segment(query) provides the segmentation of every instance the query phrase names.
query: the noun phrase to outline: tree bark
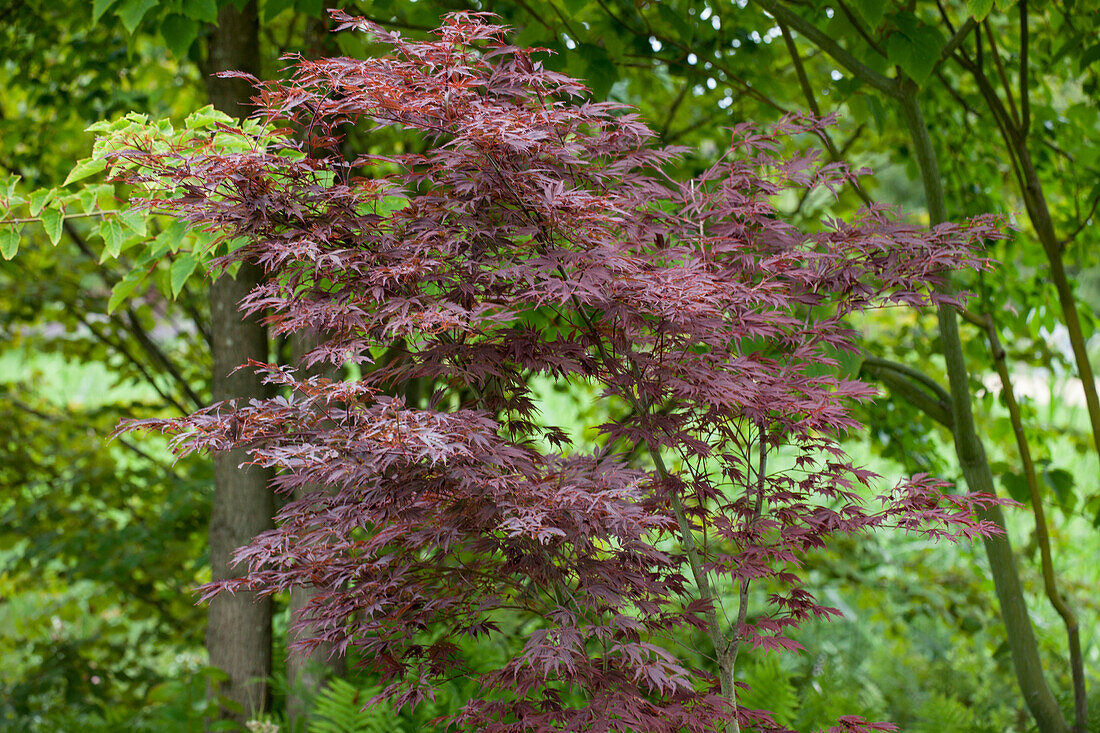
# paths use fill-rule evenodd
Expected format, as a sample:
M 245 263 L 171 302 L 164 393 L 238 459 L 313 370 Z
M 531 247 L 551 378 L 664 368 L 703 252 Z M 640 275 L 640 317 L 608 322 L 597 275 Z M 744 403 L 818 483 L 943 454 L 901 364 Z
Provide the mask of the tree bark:
M 287 701 L 287 713 L 291 731 L 304 729 L 309 712 L 309 702 L 317 696 L 328 677 L 341 676 L 347 671 L 343 656 L 334 656 L 332 644 L 323 644 L 312 648 L 308 653 L 288 650 L 286 664 L 288 686 Z M 311 636 L 310 627 L 304 626 L 295 630 L 293 625 L 298 615 L 314 595 L 313 589 L 308 587 L 297 587 L 291 590 L 289 604 L 291 627 L 288 633 L 288 646 L 299 639 Z M 320 333 L 313 329 L 294 333 L 291 338 L 292 362 L 300 368 L 306 354 L 321 343 Z M 300 371 L 299 375 L 335 378 L 337 372 L 330 364 L 319 364 L 308 370 Z M 299 499 L 320 488 L 314 486 L 297 488 L 294 493 L 294 499 Z
M 1069 727 L 1046 681 L 1013 553 L 1007 533 L 983 538 L 1019 686 L 1027 706 L 1042 733 L 1068 733 Z M 962 472 L 971 491 L 992 494 L 996 492 L 989 464 L 974 421 L 970 400 L 969 379 L 959 336 L 956 309 L 949 306 L 940 306 L 938 313 L 942 347 L 946 363 L 952 401 L 953 433 L 956 451 Z M 917 87 L 910 82 L 901 86 L 899 101 L 915 150 L 925 190 L 930 221 L 933 226 L 947 221 L 945 195 L 936 157 L 917 97 Z M 1004 533 L 1005 521 L 1001 507 L 995 506 L 980 513 L 979 518 L 995 523 Z
M 271 674 L 271 599 L 258 599 L 251 593 L 218 594 L 210 603 L 206 640 L 211 665 L 228 673 L 228 679 L 217 692 L 240 706 L 240 711 L 221 706 L 216 717 L 244 722 L 267 706 L 266 678 Z M 210 288 L 213 367 L 212 384 L 213 400 L 263 398 L 267 392 L 259 377 L 248 369 L 230 373 L 249 359 L 268 361 L 267 329 L 255 318 L 243 318 L 237 305 L 263 277 L 258 267 L 243 265 L 234 277 L 222 274 Z M 274 506 L 270 472 L 253 467 L 238 468 L 248 457 L 243 451 L 234 451 L 214 458 L 215 489 L 209 533 L 210 562 L 214 581 L 241 575 L 243 569 L 231 564 L 232 552 L 272 525 Z M 211 78 L 217 71 L 240 70 L 259 76 L 259 24 L 255 1 L 238 10 L 232 2 L 223 7 L 209 37 L 204 71 L 210 101 L 217 109 L 239 118 L 249 115 L 252 90 L 244 80 Z

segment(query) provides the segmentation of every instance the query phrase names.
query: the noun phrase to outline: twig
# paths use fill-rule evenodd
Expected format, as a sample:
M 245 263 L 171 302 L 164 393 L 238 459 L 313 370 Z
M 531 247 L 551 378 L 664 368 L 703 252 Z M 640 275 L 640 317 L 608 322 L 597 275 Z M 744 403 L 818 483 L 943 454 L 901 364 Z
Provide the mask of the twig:
M 901 93 L 895 80 L 889 78 L 866 66 L 838 44 L 835 40 L 799 15 L 790 11 L 774 0 L 756 0 L 756 2 L 776 20 L 786 24 L 807 38 L 858 78 L 864 82 L 892 98 L 899 98 Z

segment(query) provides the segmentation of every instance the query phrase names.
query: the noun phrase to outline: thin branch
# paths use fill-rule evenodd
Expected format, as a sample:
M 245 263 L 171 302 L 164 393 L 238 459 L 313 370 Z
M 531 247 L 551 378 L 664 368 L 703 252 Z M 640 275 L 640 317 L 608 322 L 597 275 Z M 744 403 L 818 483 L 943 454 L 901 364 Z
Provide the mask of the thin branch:
M 942 0 L 936 0 L 936 5 L 941 18 L 943 21 L 945 26 L 952 35 L 952 36 L 956 36 L 956 30 L 950 19 L 950 18 L 943 4 Z
M 184 293 L 182 290 L 176 301 L 184 311 L 191 319 L 200 335 L 202 336 L 207 346 L 207 352 L 212 350 L 213 337 L 208 323 L 203 319 L 201 314 L 189 298 L 183 297 Z
M 1020 118 L 1012 92 L 1012 90 L 995 38 L 988 20 L 982 22 L 989 42 L 990 49 L 990 53 L 994 61 L 997 71 L 1002 83 L 1013 123 L 1018 134 L 1020 127 Z
M 990 314 L 977 315 L 964 309 L 959 311 L 967 321 L 980 326 L 986 334 L 994 364 L 1002 385 L 1002 395 L 1009 413 L 1010 420 L 1028 489 L 1031 507 L 1034 516 L 1036 541 L 1039 547 L 1044 590 L 1050 603 L 1062 619 L 1067 633 L 1075 700 L 1075 733 L 1084 733 L 1087 728 L 1087 694 L 1083 660 L 1080 643 L 1079 626 L 1076 616 L 1057 588 L 1051 550 L 1048 525 L 1042 501 L 1036 470 L 1025 431 L 1020 407 L 1016 399 L 1006 361 L 1006 353 L 999 341 L 996 324 Z
M 887 53 L 880 45 L 862 26 L 858 18 L 851 10 L 843 0 L 835 0 L 845 15 L 849 22 L 861 37 L 867 42 L 869 46 L 883 57 L 887 58 Z
M 663 137 L 663 141 L 667 144 L 672 143 L 686 135 L 708 124 L 717 118 L 723 115 L 723 110 L 718 110 L 709 114 L 674 132 L 670 132 L 668 135 Z
M 783 115 L 790 112 L 763 93 L 752 87 L 750 83 L 742 78 L 728 66 L 717 55 L 708 60 L 715 69 L 726 75 L 726 82 L 737 86 L 742 93 L 776 110 Z M 641 32 L 615 13 L 603 0 L 596 0 L 602 11 L 630 32 L 639 37 L 647 39 L 651 37 L 658 39 L 662 44 L 680 50 L 686 55 L 693 52 L 693 48 L 686 44 L 661 34 L 650 27 L 643 15 L 642 20 L 647 23 L 646 28 Z
M 753 511 L 748 523 L 748 528 L 755 531 L 755 526 L 762 516 L 765 490 L 767 459 L 767 430 L 762 421 L 757 427 L 759 431 L 758 442 L 758 460 Z M 740 583 L 736 624 L 733 632 L 728 653 L 728 658 L 731 668 L 735 665 L 743 637 L 743 630 L 747 617 L 749 594 L 751 582 L 749 578 L 741 578 Z
M 434 26 L 428 26 L 411 23 L 394 19 L 384 20 L 370 15 L 362 5 L 357 5 L 355 14 L 362 17 L 370 22 L 383 27 L 426 32 L 430 32 L 436 29 Z
M 952 85 L 948 79 L 944 75 L 941 69 L 937 69 L 934 73 L 936 77 L 941 83 L 947 92 L 964 111 L 967 115 L 968 114 L 980 119 L 980 113 L 970 105 Z
M 799 15 L 787 9 L 774 0 L 756 0 L 757 4 L 761 7 L 777 21 L 787 24 L 812 42 L 863 82 L 892 98 L 899 98 L 901 93 L 895 80 L 889 78 L 866 66 L 838 44 L 835 40 Z
M 668 112 L 663 123 L 660 127 L 660 136 L 662 140 L 669 134 L 672 122 L 678 109 L 686 95 L 687 92 L 691 85 L 690 81 L 685 80 L 679 92 L 669 107 Z
M 978 86 L 979 91 L 993 115 L 1010 157 L 1014 174 L 1016 176 L 1019 189 L 1030 212 L 1032 205 L 1030 198 L 1030 192 L 1025 182 L 1022 165 L 1019 159 L 1016 143 L 1018 133 L 1010 114 L 999 97 L 980 65 L 973 63 L 963 49 L 958 49 L 954 55 L 957 62 L 972 75 Z M 979 39 L 982 34 L 976 34 Z
M 1100 204 L 1100 194 L 1092 200 L 1087 216 L 1078 218 L 1078 224 L 1071 233 L 1064 238 L 1060 240 L 1060 245 L 1064 247 L 1074 240 L 1084 229 L 1088 227 L 1097 210 L 1098 204 Z
M 1019 87 L 1021 110 L 1020 132 L 1024 138 L 1028 135 L 1030 124 L 1029 75 L 1028 71 L 1029 59 L 1029 36 L 1027 0 L 1020 0 L 1019 9 L 1020 41 L 1020 54 Z
M 801 90 L 811 111 L 815 117 L 821 117 L 820 109 L 806 72 L 796 44 L 787 24 L 777 19 L 777 24 L 781 31 L 785 46 L 792 61 Z
M 940 56 L 934 67 L 934 72 L 937 72 L 942 65 L 965 40 L 966 36 L 970 34 L 978 26 L 973 17 L 969 17 L 966 21 L 953 36 L 941 51 Z
M 116 351 L 127 359 L 139 372 L 145 380 L 164 401 L 174 407 L 182 414 L 189 414 L 190 410 L 161 388 L 142 362 L 122 343 L 101 332 L 80 313 L 74 313 L 74 317 L 84 325 L 95 338 Z
M 14 407 L 43 421 L 53 424 L 71 423 L 73 419 L 72 414 L 52 414 L 45 412 L 11 396 L 3 398 Z M 128 450 L 155 465 L 177 481 L 183 479 L 169 466 L 132 442 L 122 437 L 115 437 L 112 442 L 117 442 Z
M 800 87 L 811 111 L 816 118 L 821 116 L 820 109 L 794 39 L 786 23 L 776 19 L 789 55 L 792 61 Z M 842 150 L 838 150 L 827 131 L 822 131 L 821 137 L 833 162 L 840 161 L 850 145 L 854 143 L 863 127 L 862 124 Z M 871 199 L 855 179 L 851 179 L 850 183 L 853 189 L 866 206 L 871 204 Z M 805 189 L 802 194 L 794 213 L 801 211 L 810 194 L 811 189 Z
M 127 308 L 129 324 L 124 324 L 115 316 L 111 316 L 112 321 L 124 329 L 130 331 L 145 351 L 149 355 L 161 363 L 170 374 L 177 382 L 184 393 L 195 407 L 200 407 L 204 404 L 174 364 L 155 343 L 141 326 L 132 308 Z M 100 264 L 84 238 L 74 227 L 64 222 L 65 231 L 81 251 L 86 256 L 99 267 L 108 278 L 116 282 L 121 278 L 105 265 Z
M 861 370 L 887 386 L 893 392 L 928 416 L 948 429 L 953 431 L 954 425 L 951 408 L 951 399 L 945 390 L 925 375 L 907 366 L 876 357 L 866 355 Z
M 202 407 L 205 403 L 192 388 L 174 363 L 152 339 L 140 324 L 136 313 L 131 306 L 126 309 L 128 324 L 123 324 L 134 336 L 148 354 L 159 362 L 177 382 L 184 393 L 196 408 Z
M 119 213 L 115 210 L 99 210 L 95 211 L 83 213 L 64 214 L 63 221 L 75 219 L 103 217 L 108 214 L 112 214 Z M 0 225 L 13 225 L 33 223 L 42 223 L 42 216 L 33 216 L 31 217 L 25 217 L 5 219 L 0 219 Z
M 920 384 L 937 398 L 941 402 L 946 405 L 950 405 L 951 398 L 949 392 L 936 381 L 919 370 L 904 364 L 868 354 L 865 354 L 863 363 L 870 366 L 889 370 L 903 375 Z

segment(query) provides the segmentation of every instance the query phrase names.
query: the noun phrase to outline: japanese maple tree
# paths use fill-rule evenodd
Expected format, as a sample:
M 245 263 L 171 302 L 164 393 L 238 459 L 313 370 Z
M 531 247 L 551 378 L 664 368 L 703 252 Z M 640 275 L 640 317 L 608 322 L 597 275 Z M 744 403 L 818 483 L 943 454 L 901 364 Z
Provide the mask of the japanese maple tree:
M 917 477 L 873 498 L 873 475 L 850 464 L 836 441 L 857 427 L 848 406 L 874 392 L 838 369 L 838 356 L 858 350 L 848 319 L 856 311 L 944 302 L 951 268 L 984 266 L 973 245 L 1001 234 L 990 218 L 926 230 L 900 222 L 882 207 L 805 232 L 783 221 L 775 201 L 787 189 L 837 188 L 853 175 L 842 167 L 782 153 L 790 135 L 820 132 L 820 120 L 787 120 L 766 131 L 745 124 L 732 129 L 730 151 L 696 179 L 678 178 L 674 165 L 685 151 L 654 146 L 654 135 L 627 107 L 588 101 L 581 83 L 543 68 L 533 51 L 507 46 L 504 28 L 477 14 L 450 15 L 431 41 L 413 41 L 337 12 L 342 27 L 364 30 L 390 49 L 378 58 L 297 60 L 287 81 L 257 84 L 258 116 L 278 132 L 220 130 L 241 140 L 229 154 L 203 134 L 168 149 L 136 139 L 114 162 L 116 173 L 146 190 L 146 204 L 241 244 L 218 263 L 256 262 L 268 277 L 241 305 L 283 334 L 312 328 L 325 336 L 300 366 L 358 364 L 362 378 L 341 382 L 254 362 L 281 396 L 212 406 L 183 419 L 131 423 L 170 432 L 177 452 L 246 450 L 252 462 L 278 470 L 278 490 L 315 489 L 280 512 L 277 527 L 238 552 L 248 575 L 209 586 L 205 595 L 251 589 L 267 595 L 304 585 L 317 590 L 300 623 L 313 632 L 301 643 L 351 648 L 388 683 L 383 694 L 397 704 L 416 703 L 455 675 L 477 675 L 484 694 L 468 702 L 452 723 L 476 731 L 704 731 L 775 727 L 767 713 L 737 707 L 736 662 L 741 651 L 793 648 L 785 633 L 808 618 L 839 613 L 818 603 L 799 577 L 799 559 L 834 536 L 890 527 L 954 539 L 992 530 L 971 517 L 974 505 L 993 498 L 952 495 L 936 479 Z M 532 377 L 598 385 L 615 410 L 590 446 L 572 445 L 565 432 L 541 419 Z M 498 669 L 481 672 L 456 641 L 498 633 L 502 613 L 538 620 L 519 653 Z M 353 126 L 400 128 L 425 152 L 352 157 L 344 133 Z M 680 655 L 674 638 L 706 638 L 702 656 Z M 850 716 L 834 730 L 891 729 Z M 431 384 L 430 397 L 414 398 L 411 384 Z

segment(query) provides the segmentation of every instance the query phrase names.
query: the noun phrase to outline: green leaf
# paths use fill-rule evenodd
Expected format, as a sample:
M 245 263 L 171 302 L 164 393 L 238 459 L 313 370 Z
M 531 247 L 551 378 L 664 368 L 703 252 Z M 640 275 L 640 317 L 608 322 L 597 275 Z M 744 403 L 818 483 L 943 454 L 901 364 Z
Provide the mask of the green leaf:
M 213 127 L 215 123 L 233 124 L 233 120 L 226 114 L 217 110 L 212 105 L 208 105 L 193 113 L 186 118 L 184 123 L 186 129 L 191 130 Z
M 198 262 L 196 258 L 189 253 L 181 253 L 173 262 L 170 268 L 170 281 L 172 296 L 177 297 L 188 279 L 194 271 Z
M 83 213 L 88 214 L 98 209 L 99 196 L 104 193 L 102 185 L 90 185 L 81 188 L 76 196 L 77 200 L 80 204 Z
M 574 16 L 590 4 L 592 0 L 562 0 L 562 3 L 566 11 L 570 16 Z
M 383 197 L 381 201 L 377 203 L 376 209 L 376 213 L 383 216 L 388 216 L 394 212 L 401 210 L 407 207 L 409 203 L 408 197 L 402 196 L 388 195 Z
M 70 172 L 62 185 L 66 186 L 73 182 L 81 180 L 100 172 L 106 169 L 106 160 L 102 159 L 86 159 L 79 162 Z
M 19 228 L 13 225 L 0 226 L 0 255 L 6 260 L 12 259 L 17 253 L 21 237 L 21 233 Z
M 197 36 L 200 25 L 194 20 L 179 14 L 170 14 L 162 20 L 160 29 L 161 35 L 172 54 L 180 59 L 186 58 L 189 50 Z
M 178 250 L 183 237 L 187 231 L 187 226 L 184 222 L 176 221 L 158 234 L 154 241 L 154 246 L 152 250 L 159 257 L 170 251 L 174 253 Z
M 1002 484 L 1012 499 L 1025 505 L 1030 503 L 1030 492 L 1026 480 L 1022 475 L 1010 472 L 1002 475 Z
M 967 0 L 967 8 L 970 13 L 976 20 L 981 21 L 987 17 L 993 8 L 993 0 Z
M 262 16 L 265 22 L 269 21 L 294 5 L 294 0 L 266 0 L 262 9 Z
M 191 248 L 192 252 L 202 255 L 208 255 L 220 241 L 219 236 L 215 233 L 198 230 L 194 230 L 190 232 Z
M 855 0 L 855 5 L 857 11 L 871 27 L 877 29 L 882 22 L 886 5 L 885 0 Z
M 618 70 L 616 64 L 605 49 L 594 44 L 580 43 L 575 52 L 584 62 L 584 76 L 594 95 L 598 99 L 605 98 L 618 77 Z
M 40 189 L 32 193 L 29 199 L 29 208 L 31 216 L 38 216 L 52 197 L 55 192 L 49 189 Z
M 124 232 L 122 224 L 117 218 L 112 217 L 106 219 L 101 223 L 99 232 L 105 243 L 105 249 L 103 254 L 103 258 L 117 258 L 121 251 L 124 236 Z
M 885 132 L 887 120 L 887 112 L 877 95 L 864 95 L 868 109 L 874 122 L 876 131 L 881 135 Z
M 186 0 L 183 5 L 183 14 L 190 18 L 201 22 L 212 23 L 217 23 L 218 19 L 218 9 L 217 0 Z
M 146 270 L 131 270 L 123 279 L 116 283 L 112 290 L 107 306 L 108 314 L 113 313 L 134 291 L 146 278 Z
M 147 224 L 149 213 L 135 209 L 125 209 L 118 214 L 119 218 L 126 227 L 140 236 L 144 237 L 147 233 Z
M 21 176 L 16 175 L 12 175 L 4 179 L 3 190 L 0 194 L 0 198 L 7 199 L 12 199 L 15 195 L 15 191 L 19 181 L 21 180 Z
M 63 229 L 64 217 L 63 209 L 50 207 L 42 211 L 41 217 L 44 229 L 52 244 L 56 246 L 60 240 Z
M 121 20 L 128 33 L 133 34 L 136 29 L 140 24 L 145 15 L 154 7 L 158 4 L 158 0 L 124 0 L 123 4 L 117 8 L 114 12 Z
M 113 5 L 118 1 L 116 0 L 94 0 L 92 7 L 92 19 L 93 23 L 98 23 L 103 14 Z
M 1089 48 L 1083 53 L 1078 62 L 1079 70 L 1083 72 L 1088 66 L 1100 59 L 1100 43 L 1097 43 Z
M 1042 472 L 1042 477 L 1045 484 L 1053 493 L 1059 505 L 1066 514 L 1071 513 L 1076 502 L 1075 487 L 1075 482 L 1073 474 L 1063 469 L 1054 469 L 1044 466 Z
M 173 701 L 181 694 L 178 683 L 160 683 L 151 688 L 146 694 L 146 698 L 149 702 L 156 703 L 167 703 Z
M 324 0 L 295 0 L 295 9 L 300 13 L 313 17 L 320 17 L 323 13 L 325 5 Z
M 894 19 L 897 29 L 891 33 L 887 41 L 886 48 L 889 61 L 898 66 L 918 84 L 923 84 L 932 72 L 938 60 L 945 41 L 938 29 L 925 25 L 912 13 L 899 13 Z
M 657 3 L 656 7 L 658 14 L 663 21 L 671 26 L 677 33 L 682 41 L 690 41 L 694 36 L 694 31 L 691 25 L 684 20 L 681 13 L 674 10 L 665 3 Z

